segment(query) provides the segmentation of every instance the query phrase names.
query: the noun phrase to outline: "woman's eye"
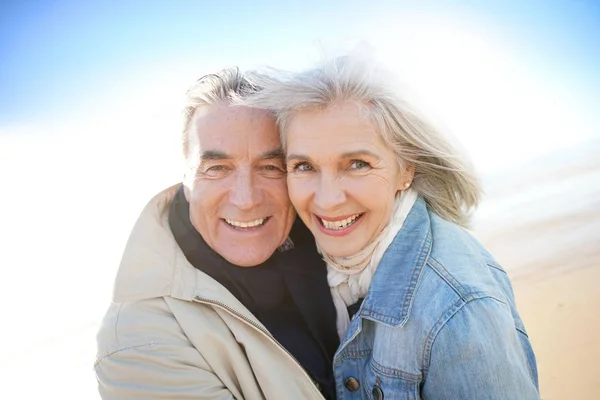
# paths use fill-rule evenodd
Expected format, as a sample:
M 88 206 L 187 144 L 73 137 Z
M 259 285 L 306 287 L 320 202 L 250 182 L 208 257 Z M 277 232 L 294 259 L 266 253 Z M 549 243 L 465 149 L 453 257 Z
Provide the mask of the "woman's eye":
M 361 160 L 353 160 L 350 165 L 350 169 L 359 170 L 370 168 L 370 164 L 368 162 Z
M 298 172 L 308 172 L 313 170 L 312 166 L 309 164 L 305 162 L 302 162 L 298 163 L 293 166 L 293 171 Z

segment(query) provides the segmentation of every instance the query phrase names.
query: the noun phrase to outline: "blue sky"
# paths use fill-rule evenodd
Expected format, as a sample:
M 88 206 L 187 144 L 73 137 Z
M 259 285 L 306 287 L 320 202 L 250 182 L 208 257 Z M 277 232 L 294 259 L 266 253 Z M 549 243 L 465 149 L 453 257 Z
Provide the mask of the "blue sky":
M 258 55 L 277 63 L 277 54 L 286 54 L 279 64 L 289 62 L 295 48 L 305 48 L 320 39 L 360 37 L 364 27 L 376 24 L 382 31 L 416 15 L 447 20 L 471 26 L 492 36 L 513 52 L 522 64 L 544 79 L 559 81 L 582 92 L 582 96 L 597 103 L 600 88 L 600 4 L 596 1 L 443 1 L 434 2 L 390 1 L 344 1 L 334 2 L 308 0 L 300 2 L 267 1 L 28 1 L 4 0 L 0 6 L 0 124 L 15 124 L 68 113 L 82 104 L 93 100 L 95 94 L 118 90 L 120 84 L 155 66 L 165 64 L 228 65 L 244 59 L 259 63 Z

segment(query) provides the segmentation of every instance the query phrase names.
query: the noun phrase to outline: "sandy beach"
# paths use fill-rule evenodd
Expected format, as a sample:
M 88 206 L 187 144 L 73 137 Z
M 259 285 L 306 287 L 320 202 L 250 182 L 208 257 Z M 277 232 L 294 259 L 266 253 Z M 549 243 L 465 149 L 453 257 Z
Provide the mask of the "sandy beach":
M 539 161 L 523 168 L 520 174 L 507 174 L 488 188 L 488 204 L 484 203 L 475 229 L 478 237 L 502 264 L 511 278 L 519 310 L 528 331 L 537 358 L 541 397 L 545 400 L 595 400 L 600 399 L 600 302 L 600 161 L 597 157 L 600 142 L 596 141 L 580 147 L 556 162 Z
M 594 265 L 562 272 L 545 277 L 534 275 L 519 277 L 512 280 L 520 313 L 525 323 L 535 351 L 538 363 L 541 395 L 543 400 L 600 399 L 600 380 L 598 362 L 600 358 L 600 313 L 598 309 L 600 302 L 600 292 L 597 287 L 600 280 L 599 257 Z

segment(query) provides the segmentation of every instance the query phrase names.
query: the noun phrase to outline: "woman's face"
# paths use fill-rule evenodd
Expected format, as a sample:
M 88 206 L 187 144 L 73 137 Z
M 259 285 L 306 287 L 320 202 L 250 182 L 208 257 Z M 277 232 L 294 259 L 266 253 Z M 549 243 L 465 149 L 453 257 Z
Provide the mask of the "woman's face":
M 388 146 L 365 114 L 364 107 L 357 103 L 349 101 L 332 105 L 323 110 L 300 111 L 292 117 L 287 132 L 287 163 L 289 196 L 299 215 L 314 235 L 319 246 L 329 255 L 340 257 L 353 255 L 361 250 L 377 236 L 390 220 L 396 194 L 412 177 L 412 172 L 400 168 L 396 155 Z

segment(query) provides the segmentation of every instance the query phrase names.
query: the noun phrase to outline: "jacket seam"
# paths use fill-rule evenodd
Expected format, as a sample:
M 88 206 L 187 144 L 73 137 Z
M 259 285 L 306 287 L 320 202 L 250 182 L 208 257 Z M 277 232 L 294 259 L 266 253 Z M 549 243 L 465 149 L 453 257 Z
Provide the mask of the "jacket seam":
M 425 339 L 425 345 L 422 359 L 423 381 L 424 383 L 426 381 L 429 367 L 431 362 L 431 352 L 436 339 L 439 334 L 443 329 L 465 306 L 478 300 L 491 299 L 505 305 L 508 305 L 503 301 L 499 300 L 492 296 L 484 296 L 465 301 L 461 299 L 456 302 L 446 310 L 435 323 Z
M 399 369 L 393 368 L 385 367 L 378 363 L 376 360 L 372 359 L 370 363 L 371 368 L 376 372 L 388 377 L 395 378 L 399 378 L 411 381 L 417 383 L 419 382 L 421 377 L 418 375 L 403 371 Z
M 119 320 L 123 305 L 123 303 L 120 303 L 116 315 L 114 326 L 114 334 L 116 343 L 116 347 L 118 348 L 120 347 L 119 343 L 118 334 L 118 326 Z
M 416 289 L 420 281 L 419 277 L 420 277 L 427 262 L 430 256 L 432 245 L 431 247 L 432 236 L 429 230 L 419 249 L 419 256 L 411 273 L 411 275 L 405 290 L 403 301 L 401 308 L 401 313 L 399 317 L 397 317 L 395 312 L 390 312 L 392 315 L 385 314 L 374 310 L 373 308 L 368 308 L 368 305 L 364 305 L 359 312 L 358 316 L 363 317 L 372 317 L 378 322 L 390 324 L 400 324 L 406 321 L 411 310 Z
M 122 348 L 118 348 L 105 354 L 98 358 L 94 364 L 94 368 L 102 361 L 106 358 L 120 352 L 137 348 L 142 347 L 155 345 L 159 343 L 160 342 L 151 342 L 142 344 L 134 345 L 133 345 Z
M 529 337 L 526 331 L 518 326 L 516 323 L 515 326 L 516 330 L 520 332 L 522 334 L 528 339 L 529 339 Z
M 415 294 L 415 289 L 424 268 L 428 260 L 431 256 L 431 240 L 432 242 L 431 230 L 429 229 L 419 252 L 419 258 L 417 262 L 418 267 L 413 269 L 407 290 L 407 294 L 404 299 L 403 310 L 403 320 L 409 314 L 412 307 L 412 300 Z
M 372 349 L 368 349 L 362 350 L 352 349 L 354 350 L 345 350 L 343 353 L 339 354 L 338 360 L 333 363 L 334 367 L 339 365 L 344 361 L 348 359 L 357 359 L 364 358 L 368 357 L 372 355 Z
M 526 369 L 531 380 L 535 382 L 537 380 L 536 377 L 535 378 L 529 362 L 528 361 L 528 357 L 525 353 L 524 355 L 525 357 L 525 363 L 527 367 Z M 526 333 L 524 333 L 517 328 L 517 331 L 523 334 L 529 343 L 529 338 Z
M 487 261 L 487 266 L 493 268 L 498 271 L 503 273 L 503 274 L 507 275 L 506 271 L 501 267 L 492 263 L 488 262 Z
M 468 292 L 465 287 L 461 285 L 459 281 L 434 257 L 430 256 L 428 264 L 436 273 L 439 277 L 443 279 L 456 293 L 463 301 L 467 301 L 466 293 Z M 445 273 L 440 272 L 441 269 Z M 456 287 L 460 287 L 461 291 Z
M 505 298 L 496 295 L 495 293 L 487 291 L 469 291 L 438 261 L 433 257 L 429 257 L 436 265 L 429 263 L 428 264 L 436 273 L 441 278 L 446 282 L 463 301 L 468 302 L 487 297 L 492 298 L 504 304 L 508 304 Z M 444 271 L 450 278 L 446 277 L 441 271 Z
M 448 321 L 449 321 L 467 304 L 461 296 L 456 302 L 446 309 L 444 313 L 438 318 L 427 335 L 425 339 L 423 353 L 421 363 L 422 368 L 423 382 L 427 380 L 428 371 L 431 361 L 431 351 L 436 338 Z

